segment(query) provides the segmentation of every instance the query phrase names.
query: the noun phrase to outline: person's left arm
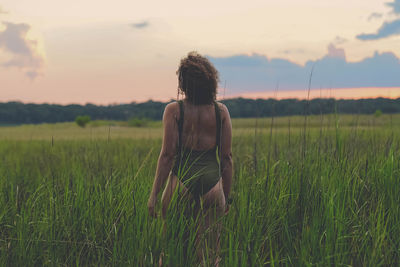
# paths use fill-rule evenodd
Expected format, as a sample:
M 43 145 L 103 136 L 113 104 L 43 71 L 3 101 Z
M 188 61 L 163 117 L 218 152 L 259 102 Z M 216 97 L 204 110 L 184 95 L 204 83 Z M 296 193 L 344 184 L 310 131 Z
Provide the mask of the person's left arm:
M 158 163 L 156 173 L 153 184 L 152 190 L 149 197 L 148 204 L 148 209 L 151 216 L 156 217 L 155 207 L 157 200 L 157 196 L 170 173 L 176 152 L 176 148 L 178 140 L 178 135 L 177 124 L 175 118 L 176 110 L 176 103 L 172 103 L 167 105 L 164 111 L 163 120 L 163 125 L 164 129 L 163 140 L 161 151 L 158 159 Z

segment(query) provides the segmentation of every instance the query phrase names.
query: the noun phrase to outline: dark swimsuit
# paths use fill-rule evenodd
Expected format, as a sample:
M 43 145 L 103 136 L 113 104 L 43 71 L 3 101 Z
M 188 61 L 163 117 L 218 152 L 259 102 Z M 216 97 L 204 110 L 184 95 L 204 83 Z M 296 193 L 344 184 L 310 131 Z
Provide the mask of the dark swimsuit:
M 176 158 L 175 159 L 175 163 L 172 171 L 191 193 L 196 199 L 205 194 L 217 184 L 221 176 L 219 160 L 220 143 L 221 121 L 220 111 L 216 102 L 214 103 L 216 118 L 216 145 L 214 148 L 207 150 L 195 150 L 182 146 L 182 135 L 184 116 L 183 101 L 178 101 L 180 109 L 180 118 L 178 122 L 179 139 Z

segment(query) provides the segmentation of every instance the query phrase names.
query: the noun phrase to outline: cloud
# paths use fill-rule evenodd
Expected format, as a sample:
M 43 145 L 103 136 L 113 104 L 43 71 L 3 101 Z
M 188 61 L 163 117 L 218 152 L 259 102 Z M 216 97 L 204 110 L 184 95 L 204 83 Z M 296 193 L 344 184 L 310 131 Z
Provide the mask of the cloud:
M 356 38 L 363 41 L 372 40 L 376 40 L 386 38 L 391 36 L 400 35 L 400 18 L 398 18 L 392 21 L 385 21 L 377 31 L 376 33 L 363 33 L 356 36 Z M 385 4 L 393 9 L 391 13 L 397 14 L 395 15 L 400 15 L 400 0 L 394 0 L 394 2 L 389 2 Z M 384 15 L 380 13 L 373 13 L 369 16 L 368 21 L 369 21 L 375 18 L 380 18 Z
M 132 27 L 137 29 L 141 29 L 145 28 L 149 26 L 149 23 L 146 21 L 142 21 L 144 22 L 136 23 L 131 24 Z
M 375 53 L 373 56 L 358 62 L 349 62 L 346 60 L 344 50 L 336 47 L 331 44 L 328 48 L 328 52 L 326 56 L 314 61 L 309 61 L 303 66 L 281 58 L 268 58 L 264 55 L 254 54 L 250 56 L 244 55 L 239 55 L 228 57 L 213 57 L 207 56 L 210 60 L 220 72 L 221 81 L 227 82 L 229 92 L 233 94 L 260 91 L 273 91 L 279 81 L 279 88 L 283 90 L 297 90 L 307 88 L 309 76 L 312 68 L 314 66 L 312 82 L 312 86 L 316 88 L 349 88 L 372 87 L 396 87 L 400 86 L 400 60 L 392 53 Z
M 393 9 L 392 12 L 396 14 L 400 14 L 400 0 L 394 0 L 394 2 L 391 2 L 385 4 Z
M 375 12 L 369 15 L 371 16 L 368 17 L 368 21 L 370 21 L 374 19 L 379 19 L 383 17 L 383 15 L 384 14 Z
M 34 79 L 40 74 L 44 61 L 43 57 L 37 53 L 37 41 L 27 39 L 27 34 L 31 27 L 27 24 L 22 23 L 18 24 L 8 22 L 4 22 L 5 27 L 4 31 L 0 32 L 0 49 L 12 55 L 11 59 L 1 64 L 4 68 L 16 67 L 22 69 L 29 78 Z M 32 73 L 36 73 L 35 75 Z
M 400 33 L 400 19 L 398 19 L 391 22 L 386 22 L 378 29 L 377 33 L 367 34 L 363 33 L 356 36 L 357 39 L 365 41 L 366 40 L 376 40 L 389 37 L 395 35 L 399 35 Z
M 386 38 L 391 36 L 400 35 L 400 20 L 399 18 L 392 21 L 387 22 L 389 21 L 384 22 L 380 28 L 378 29 L 376 33 L 363 33 L 356 36 L 356 38 L 363 41 L 372 40 L 376 40 Z M 394 0 L 394 2 L 390 2 L 386 3 L 386 5 L 392 8 L 392 13 L 399 15 L 400 15 L 400 0 Z M 381 18 L 383 15 L 380 13 L 372 13 L 369 17 L 368 19 L 369 21 L 375 18 Z
M 346 58 L 344 49 L 340 48 L 337 48 L 334 44 L 330 43 L 328 47 L 328 52 L 327 57 L 340 58 L 345 60 L 345 58 Z

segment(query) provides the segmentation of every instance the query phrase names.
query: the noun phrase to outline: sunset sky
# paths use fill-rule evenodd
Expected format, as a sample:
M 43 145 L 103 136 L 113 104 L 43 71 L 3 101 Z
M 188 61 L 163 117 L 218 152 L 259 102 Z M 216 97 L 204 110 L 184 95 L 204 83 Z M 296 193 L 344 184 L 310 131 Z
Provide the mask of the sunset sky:
M 77 1 L 55 0 L 0 0 L 0 102 L 13 101 L 44 103 L 89 103 L 103 104 L 141 102 L 149 99 L 166 101 L 177 96 L 177 78 L 175 72 L 182 57 L 193 50 L 207 56 L 220 72 L 221 79 L 219 91 L 219 98 L 239 96 L 252 97 L 304 97 L 312 68 L 312 97 L 372 97 L 377 96 L 400 97 L 400 0 L 266 0 L 238 1 L 234 0 L 208 1 L 143 1 L 121 0 L 107 1 L 91 0 Z

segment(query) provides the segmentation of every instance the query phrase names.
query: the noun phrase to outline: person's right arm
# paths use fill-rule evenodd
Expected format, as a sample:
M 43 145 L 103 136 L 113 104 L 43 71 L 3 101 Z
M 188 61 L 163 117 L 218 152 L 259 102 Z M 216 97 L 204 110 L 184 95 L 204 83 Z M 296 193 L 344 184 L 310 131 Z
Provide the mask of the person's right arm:
M 221 157 L 220 162 L 221 160 L 222 179 L 224 195 L 227 201 L 230 193 L 231 189 L 233 170 L 233 165 L 231 145 L 232 141 L 232 128 L 230 116 L 229 112 L 225 105 L 221 105 L 222 122 L 221 141 Z

